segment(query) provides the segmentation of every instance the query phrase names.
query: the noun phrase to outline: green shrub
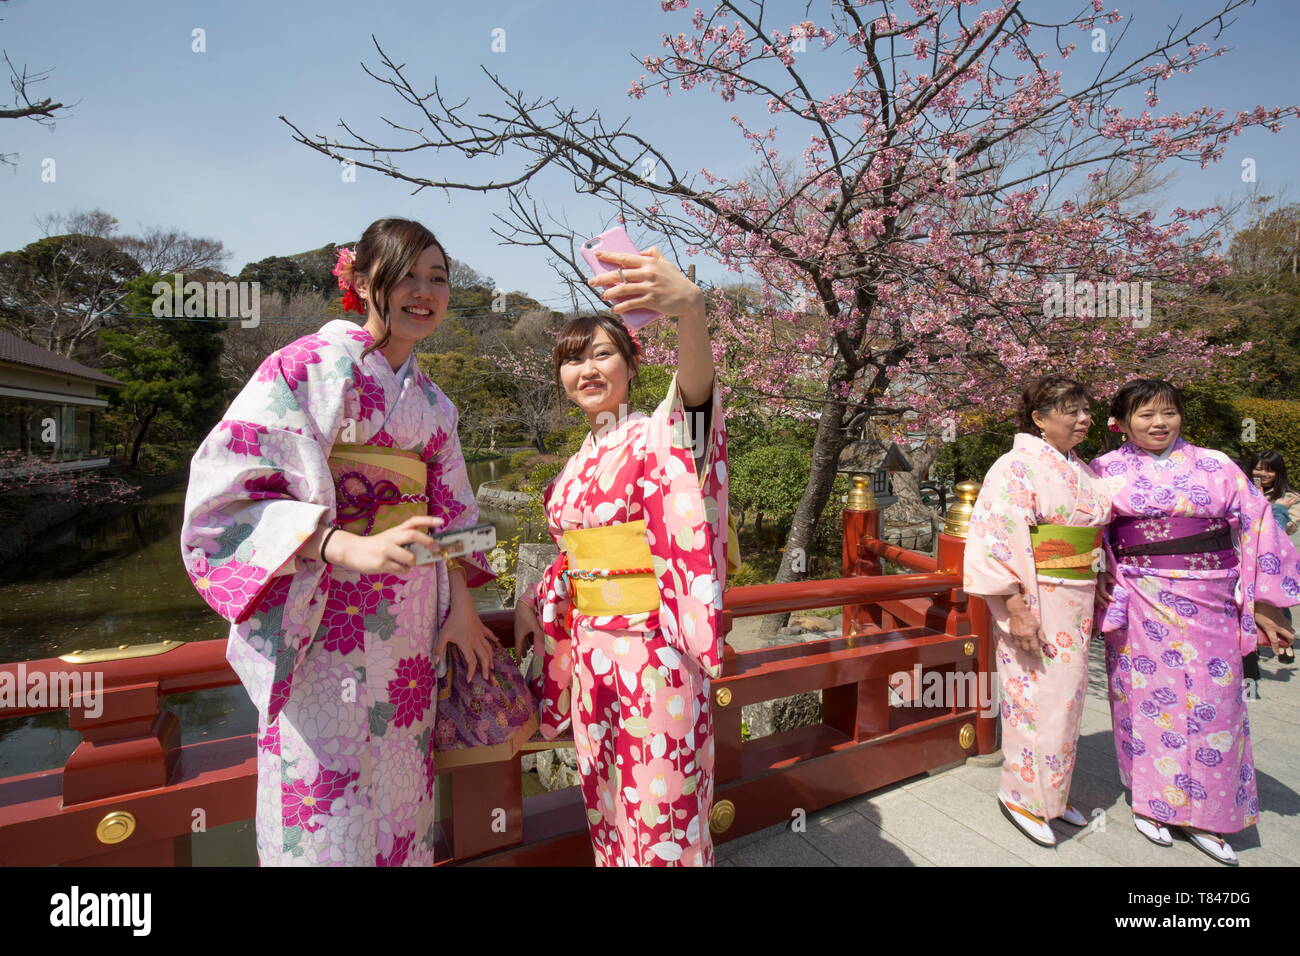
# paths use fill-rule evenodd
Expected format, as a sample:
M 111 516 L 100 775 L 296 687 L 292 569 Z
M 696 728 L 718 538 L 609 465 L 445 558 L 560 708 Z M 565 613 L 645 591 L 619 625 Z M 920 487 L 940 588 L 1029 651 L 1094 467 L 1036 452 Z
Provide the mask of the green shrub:
M 490 552 L 489 557 L 495 567 L 501 567 L 502 571 L 496 575 L 495 584 L 501 591 L 506 606 L 513 606 L 513 597 L 516 585 L 520 535 L 516 535 L 505 540 L 499 541 L 497 547 Z
M 534 449 L 526 449 L 508 456 L 507 471 L 511 473 L 521 471 L 526 461 L 539 453 Z
M 194 455 L 196 444 L 188 442 L 175 442 L 173 443 L 148 443 L 142 446 L 138 469 L 140 473 L 152 476 L 173 472 L 185 467 Z
M 1238 388 L 1222 380 L 1205 380 L 1180 387 L 1183 397 L 1184 413 L 1180 436 L 1193 444 L 1222 451 L 1232 456 L 1241 436 L 1241 413 L 1234 407 Z
M 1279 452 L 1293 473 L 1300 473 L 1300 401 L 1241 398 L 1232 403 L 1243 419 L 1236 439 L 1242 458 L 1258 451 L 1273 450 Z M 1253 441 L 1248 441 L 1252 431 L 1250 426 L 1253 422 Z
M 736 572 L 728 574 L 726 584 L 728 588 L 770 583 L 775 572 L 768 573 L 749 562 L 744 562 Z
M 959 436 L 951 442 L 946 442 L 940 451 L 930 469 L 930 478 L 935 481 L 956 483 L 965 480 L 982 481 L 988 470 L 999 457 L 1011 449 L 1016 429 L 1015 424 L 1008 422 L 990 423 L 984 430 Z

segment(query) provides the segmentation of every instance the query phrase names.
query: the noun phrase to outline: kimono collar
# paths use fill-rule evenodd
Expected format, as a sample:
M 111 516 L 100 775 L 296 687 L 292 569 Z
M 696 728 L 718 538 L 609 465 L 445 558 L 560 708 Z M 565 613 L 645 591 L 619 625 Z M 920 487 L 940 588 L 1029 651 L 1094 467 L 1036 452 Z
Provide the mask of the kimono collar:
M 1175 441 L 1160 454 L 1156 454 L 1142 448 L 1131 441 L 1126 441 L 1125 445 L 1130 446 L 1132 454 L 1136 454 L 1143 455 L 1157 462 L 1164 462 L 1168 460 L 1174 452 L 1183 450 L 1188 444 L 1180 435 Z
M 364 351 L 374 345 L 374 339 L 366 329 L 349 320 L 336 319 L 324 324 L 319 334 L 341 345 L 360 367 L 364 369 L 379 381 L 386 381 L 395 386 L 399 394 L 409 378 L 419 383 L 424 377 L 415 359 L 414 349 L 401 369 L 394 370 L 386 357 L 380 350 L 374 350 L 362 357 Z
M 590 446 L 593 452 L 599 449 L 613 446 L 621 441 L 629 424 L 648 417 L 642 412 L 630 409 L 621 420 L 607 428 L 598 437 L 595 432 L 589 430 L 586 441 Z
M 1081 463 L 1077 455 L 1071 450 L 1068 455 L 1064 455 L 1054 446 L 1043 438 L 1019 431 L 1014 437 L 1013 450 L 1034 454 L 1042 454 L 1044 449 L 1061 460 L 1074 464 Z
M 399 385 L 403 385 L 412 372 L 415 366 L 415 353 L 413 349 L 403 364 L 394 373 Z
M 352 356 L 359 361 L 362 350 L 372 346 L 375 342 L 369 332 L 363 327 L 352 321 L 341 319 L 335 319 L 326 323 L 318 332 L 321 336 L 339 344 Z

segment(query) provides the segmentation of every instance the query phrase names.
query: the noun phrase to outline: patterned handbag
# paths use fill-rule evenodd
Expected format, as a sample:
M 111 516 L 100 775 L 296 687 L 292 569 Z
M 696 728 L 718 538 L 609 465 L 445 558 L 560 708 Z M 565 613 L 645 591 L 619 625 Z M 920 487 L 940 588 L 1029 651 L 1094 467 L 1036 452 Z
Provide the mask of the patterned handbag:
M 539 727 L 538 703 L 518 666 L 498 642 L 489 641 L 493 658 L 493 670 L 486 677 L 479 668 L 472 680 L 466 680 L 467 666 L 458 646 L 450 645 L 445 656 L 445 671 L 439 676 L 437 712 L 434 730 L 435 766 L 440 768 L 501 761 L 512 758 Z

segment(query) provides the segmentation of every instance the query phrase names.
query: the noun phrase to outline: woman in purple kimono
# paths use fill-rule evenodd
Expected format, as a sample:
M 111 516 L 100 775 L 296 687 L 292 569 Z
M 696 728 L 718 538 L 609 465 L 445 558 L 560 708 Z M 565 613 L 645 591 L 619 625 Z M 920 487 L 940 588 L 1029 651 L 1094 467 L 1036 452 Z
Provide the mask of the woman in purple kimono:
M 436 674 L 448 642 L 456 644 L 472 669 L 490 666 L 490 648 L 467 589 L 492 578 L 483 555 L 416 566 L 413 543 L 437 553 L 433 529 L 458 530 L 478 521 L 457 434 L 457 409 L 416 365 L 412 347 L 436 328 L 448 308 L 447 259 L 435 236 L 417 222 L 388 218 L 371 224 L 353 250 L 342 249 L 336 270 L 346 306 L 367 316 L 363 327 L 338 319 L 270 355 L 193 457 L 181 539 L 184 563 L 200 595 L 232 625 L 226 655 L 258 710 L 256 836 L 261 865 L 427 866 L 433 859 Z
M 1222 836 L 1257 824 L 1259 811 L 1241 669 L 1242 656 L 1254 650 L 1260 634 L 1289 641 L 1280 608 L 1300 603 L 1300 564 L 1294 547 L 1273 521 L 1264 496 L 1226 455 L 1181 440 L 1182 406 L 1179 391 L 1168 382 L 1140 378 L 1124 385 L 1109 404 L 1112 422 L 1128 439 L 1120 448 L 1096 458 L 1091 467 L 1106 482 L 1116 516 L 1106 532 L 1107 565 L 1112 585 L 1102 620 L 1117 759 L 1123 781 L 1130 789 L 1137 829 L 1163 847 L 1173 844 L 1167 825 L 1181 826 L 1193 844 L 1220 862 L 1235 866 L 1237 857 Z

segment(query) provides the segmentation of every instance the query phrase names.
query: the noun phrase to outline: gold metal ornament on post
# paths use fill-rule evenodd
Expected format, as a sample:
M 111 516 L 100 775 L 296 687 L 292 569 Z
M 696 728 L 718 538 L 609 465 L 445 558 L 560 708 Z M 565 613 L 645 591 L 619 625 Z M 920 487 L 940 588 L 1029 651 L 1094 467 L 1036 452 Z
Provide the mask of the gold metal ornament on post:
M 945 522 L 944 533 L 955 537 L 966 538 L 968 531 L 970 518 L 973 512 L 974 505 L 980 490 L 980 483 L 972 481 L 964 481 L 954 485 L 954 494 L 960 500 L 948 509 Z
M 716 690 L 715 695 L 715 702 L 718 707 L 723 708 L 729 706 L 732 700 L 732 692 L 730 688 L 726 687 L 721 687 Z
M 111 845 L 123 842 L 133 834 L 136 828 L 136 818 L 128 811 L 113 811 L 106 815 L 98 824 L 96 830 L 96 836 L 101 843 Z
M 976 652 L 976 645 L 974 641 L 969 641 L 969 640 L 963 643 L 963 653 L 967 656 L 973 656 Z
M 735 805 L 732 801 L 724 799 L 715 803 L 710 816 L 710 830 L 716 834 L 721 834 L 731 827 L 735 819 Z
M 852 486 L 848 494 L 844 510 L 859 512 L 873 511 L 877 510 L 877 503 L 872 489 L 870 476 L 863 474 L 853 474 L 851 478 Z
M 962 749 L 969 749 L 975 742 L 975 729 L 973 723 L 966 723 L 961 728 L 959 732 L 959 744 Z

